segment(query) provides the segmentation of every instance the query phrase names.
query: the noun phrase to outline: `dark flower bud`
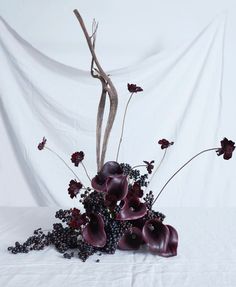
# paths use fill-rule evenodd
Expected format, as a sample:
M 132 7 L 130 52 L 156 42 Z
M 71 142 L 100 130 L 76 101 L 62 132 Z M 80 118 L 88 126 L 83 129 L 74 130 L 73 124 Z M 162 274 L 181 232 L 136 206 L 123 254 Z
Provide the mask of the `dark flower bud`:
M 174 144 L 174 142 L 169 142 L 169 141 L 165 139 L 162 139 L 158 141 L 158 145 L 159 143 L 161 145 L 161 149 L 165 149 L 169 147 L 169 146 Z
M 128 82 L 127 87 L 130 93 L 135 93 L 143 91 L 143 89 L 135 84 L 129 84 Z
M 216 151 L 218 156 L 223 155 L 223 157 L 225 160 L 229 160 L 232 156 L 232 154 L 235 148 L 235 143 L 233 141 L 229 140 L 226 138 L 224 138 L 221 142 L 221 148 L 220 148 Z
M 43 150 L 45 146 L 47 140 L 44 136 L 41 143 L 40 141 L 39 145 L 38 143 L 38 148 L 39 150 Z
M 84 158 L 84 152 L 82 151 L 78 152 L 76 152 L 71 155 L 71 159 L 72 163 L 74 163 L 75 166 L 78 166 L 81 161 L 82 163 L 82 161 Z
M 131 229 L 125 231 L 125 232 L 118 242 L 118 247 L 122 250 L 138 250 L 140 247 L 143 241 L 142 237 L 142 233 L 140 229 L 136 227 L 132 227 Z

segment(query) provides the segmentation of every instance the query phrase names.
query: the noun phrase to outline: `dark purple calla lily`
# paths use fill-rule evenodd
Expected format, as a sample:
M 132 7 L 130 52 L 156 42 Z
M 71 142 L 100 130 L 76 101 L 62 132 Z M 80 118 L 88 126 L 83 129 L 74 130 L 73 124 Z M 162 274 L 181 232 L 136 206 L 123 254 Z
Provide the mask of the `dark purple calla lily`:
M 82 235 L 85 241 L 95 247 L 104 247 L 106 243 L 106 234 L 104 228 L 104 222 L 102 216 L 98 214 L 90 214 L 89 216 L 90 220 L 88 224 L 86 225 L 82 231 Z
M 177 232 L 173 227 L 168 225 L 164 225 L 162 222 L 157 219 L 151 219 L 146 222 L 143 228 L 142 232 L 143 238 L 147 245 L 150 251 L 155 254 L 165 257 L 175 256 L 177 253 L 178 240 L 178 236 Z
M 104 165 L 95 177 L 93 178 L 91 183 L 93 188 L 98 191 L 103 191 L 106 185 L 105 186 L 106 181 L 109 176 L 118 175 L 122 174 L 123 172 L 122 168 L 120 167 L 119 163 L 118 163 L 114 161 L 110 161 L 104 164 Z
M 116 219 L 119 220 L 134 220 L 142 217 L 147 213 L 147 209 L 146 204 L 141 202 L 138 197 L 134 197 L 130 198 L 126 198 L 122 207 L 119 214 L 118 213 Z
M 106 182 L 106 186 L 104 190 L 109 196 L 113 196 L 116 200 L 117 201 L 121 200 L 125 198 L 128 192 L 128 181 L 126 176 L 124 175 L 119 175 L 115 176 L 111 176 L 107 178 Z
M 166 252 L 162 254 L 162 256 L 167 257 L 175 256 L 177 255 L 178 239 L 178 234 L 176 230 L 176 229 L 169 225 L 165 225 L 168 227 L 170 233 L 169 235 L 169 239 L 167 247 Z
M 132 227 L 132 228 L 126 231 L 120 239 L 118 243 L 119 248 L 122 250 L 138 250 L 143 242 L 142 233 L 140 229 L 136 227 Z

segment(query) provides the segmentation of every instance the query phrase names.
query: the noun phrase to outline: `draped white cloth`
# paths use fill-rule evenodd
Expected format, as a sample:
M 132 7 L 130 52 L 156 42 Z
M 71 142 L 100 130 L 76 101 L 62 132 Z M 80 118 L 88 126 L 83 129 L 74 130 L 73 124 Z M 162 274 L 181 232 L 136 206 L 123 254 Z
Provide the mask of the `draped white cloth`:
M 224 100 L 222 93 L 222 86 L 224 62 L 224 48 L 225 16 L 221 15 L 214 20 L 189 43 L 173 51 L 165 51 L 156 54 L 133 66 L 108 72 L 116 87 L 119 95 L 119 103 L 118 112 L 108 148 L 107 160 L 115 160 L 121 127 L 121 122 L 128 96 L 127 83 L 135 83 L 143 88 L 145 92 L 134 95 L 129 107 L 119 161 L 133 165 L 140 164 L 144 160 L 155 160 L 156 165 L 163 155 L 157 140 L 164 137 L 176 143 L 169 149 L 162 167 L 151 181 L 150 188 L 157 193 L 171 174 L 190 157 L 205 148 L 218 147 L 221 139 L 228 135 L 221 134 L 220 127 L 225 124 L 221 111 Z M 100 83 L 91 77 L 89 72 L 76 69 L 57 62 L 45 56 L 23 39 L 1 18 L 0 23 L 0 60 L 1 64 L 0 81 L 0 101 L 1 113 L 19 162 L 21 169 L 27 180 L 34 203 L 39 206 L 62 205 L 71 206 L 71 200 L 67 194 L 68 182 L 75 177 L 56 156 L 47 151 L 37 151 L 37 145 L 44 135 L 48 140 L 47 145 L 58 153 L 74 170 L 85 184 L 89 184 L 82 167 L 74 168 L 70 160 L 70 155 L 77 150 L 82 150 L 86 153 L 84 162 L 91 177 L 96 173 L 95 144 L 96 114 L 101 90 Z M 159 205 L 190 206 L 206 206 L 235 205 L 235 184 L 232 180 L 231 163 L 218 158 L 213 151 L 210 155 L 204 155 L 180 174 L 168 186 L 159 201 Z M 11 192 L 0 192 L 0 201 L 2 205 L 17 205 L 18 198 L 27 197 L 27 192 L 14 187 L 14 175 L 11 175 Z
M 177 228 L 180 237 L 177 257 L 164 258 L 150 254 L 144 250 L 134 251 L 118 251 L 113 255 L 92 256 L 84 263 L 75 257 L 70 260 L 65 260 L 61 254 L 56 252 L 54 248 L 47 248 L 41 251 L 15 255 L 8 253 L 7 248 L 17 240 L 23 242 L 36 228 L 51 229 L 52 223 L 56 221 L 53 217 L 56 208 L 41 207 L 35 208 L 0 207 L 0 238 L 1 242 L 0 257 L 0 286 L 15 287 L 35 286 L 33 287 L 79 286 L 84 287 L 88 286 L 99 287 L 141 287 L 145 285 L 152 287 L 158 286 L 163 287 L 196 287 L 200 286 L 231 287 L 236 286 L 236 227 L 234 223 L 236 214 L 235 208 L 162 208 L 161 211 L 167 214 L 166 223 L 171 224 Z M 96 263 L 97 258 L 101 261 Z
M 54 213 L 59 207 L 41 207 L 58 205 L 69 206 L 77 205 L 77 201 L 72 201 L 67 194 L 68 182 L 75 177 L 55 155 L 46 150 L 38 151 L 37 146 L 44 135 L 48 140 L 48 146 L 57 152 L 78 175 L 85 184 L 90 184 L 81 166 L 75 168 L 70 161 L 70 155 L 75 151 L 83 150 L 85 154 L 84 162 L 91 177 L 96 173 L 95 136 L 97 107 L 101 90 L 100 83 L 91 77 L 88 71 L 79 70 L 55 61 L 43 54 L 20 36 L 0 17 L 0 107 L 2 119 L 21 169 L 29 187 L 25 189 L 15 183 L 14 172 L 8 174 L 3 172 L 8 163 L 5 148 L 1 144 L 0 173 L 0 183 L 7 182 L 7 186 L 0 186 L 0 205 L 17 206 L 24 201 L 40 207 L 34 208 L 0 207 L 0 285 L 9 287 L 34 286 L 136 286 L 198 286 L 231 287 L 236 286 L 236 266 L 235 262 L 236 250 L 235 208 L 228 208 L 236 205 L 234 172 L 235 160 L 225 161 L 213 152 L 201 156 L 170 183 L 156 204 L 157 209 L 167 215 L 166 223 L 174 226 L 179 234 L 179 245 L 177 258 L 162 258 L 143 251 L 131 252 L 118 252 L 114 255 L 92 256 L 85 264 L 74 258 L 68 262 L 52 248 L 48 248 L 43 251 L 14 256 L 8 253 L 6 248 L 17 240 L 23 241 L 37 228 L 50 229 L 55 220 Z M 108 148 L 107 160 L 114 160 L 116 155 L 124 110 L 128 98 L 127 83 L 134 83 L 142 87 L 145 91 L 134 96 L 129 106 L 119 160 L 134 165 L 140 164 L 144 160 L 155 160 L 156 165 L 161 160 L 163 152 L 157 142 L 163 137 L 175 142 L 170 148 L 160 169 L 152 180 L 150 187 L 156 194 L 172 173 L 193 155 L 205 148 L 218 147 L 221 139 L 225 136 L 224 129 L 231 130 L 225 107 L 231 107 L 222 89 L 224 74 L 225 16 L 221 15 L 204 28 L 194 39 L 175 50 L 158 52 L 134 65 L 123 69 L 108 71 L 117 89 L 119 96 L 119 106 L 116 120 Z M 99 257 L 100 263 L 94 263 Z

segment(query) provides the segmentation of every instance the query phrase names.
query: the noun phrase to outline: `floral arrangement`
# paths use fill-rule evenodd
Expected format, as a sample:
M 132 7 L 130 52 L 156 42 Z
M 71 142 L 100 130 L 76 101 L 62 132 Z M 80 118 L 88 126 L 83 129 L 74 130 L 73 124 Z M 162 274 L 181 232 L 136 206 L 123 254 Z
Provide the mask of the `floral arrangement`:
M 178 234 L 175 228 L 170 225 L 166 225 L 162 222 L 166 216 L 152 208 L 154 204 L 170 181 L 191 161 L 203 153 L 210 151 L 214 151 L 226 160 L 230 159 L 235 148 L 235 143 L 225 137 L 221 142 L 221 146 L 203 150 L 191 158 L 178 169 L 167 181 L 157 195 L 149 190 L 149 184 L 164 160 L 167 151 L 174 143 L 165 139 L 160 139 L 158 143 L 164 152 L 159 164 L 155 167 L 155 160 L 145 161 L 141 164 L 133 167 L 126 163 L 119 163 L 118 159 L 124 131 L 126 114 L 133 95 L 144 90 L 135 84 L 127 84 L 130 95 L 125 109 L 116 160 L 105 162 L 105 157 L 109 136 L 115 117 L 118 101 L 117 92 L 110 78 L 103 71 L 94 51 L 97 28 L 96 22 L 93 23 L 93 31 L 90 37 L 79 13 L 76 9 L 75 14 L 85 35 L 92 56 L 91 75 L 101 81 L 102 87 L 101 97 L 98 108 L 96 142 L 97 164 L 97 174 L 91 179 L 84 163 L 85 155 L 83 151 L 76 151 L 71 156 L 71 162 L 75 167 L 82 166 L 92 186 L 86 187 L 74 171 L 59 154 L 47 146 L 47 140 L 45 136 L 38 145 L 38 150 L 48 150 L 61 160 L 73 174 L 73 179 L 69 182 L 68 193 L 71 199 L 79 199 L 81 209 L 75 207 L 70 209 L 57 211 L 55 217 L 63 222 L 53 224 L 52 230 L 46 233 L 40 228 L 22 244 L 15 242 L 15 246 L 7 247 L 12 254 L 27 253 L 32 250 L 40 250 L 47 246 L 52 245 L 68 259 L 76 255 L 83 261 L 93 254 L 101 255 L 105 253 L 112 254 L 118 249 L 123 250 L 137 250 L 142 246 L 154 254 L 165 257 L 176 256 L 178 244 Z M 101 136 L 105 99 L 108 94 L 110 101 L 110 110 L 103 140 L 103 144 L 101 147 Z M 146 173 L 141 173 L 139 168 L 144 168 Z

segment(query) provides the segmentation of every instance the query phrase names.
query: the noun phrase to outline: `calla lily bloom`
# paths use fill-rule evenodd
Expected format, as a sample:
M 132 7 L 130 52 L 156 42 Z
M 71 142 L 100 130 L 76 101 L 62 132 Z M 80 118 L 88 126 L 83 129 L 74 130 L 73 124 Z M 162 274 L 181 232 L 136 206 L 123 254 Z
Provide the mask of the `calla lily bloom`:
M 175 256 L 177 253 L 178 240 L 178 236 L 177 232 L 173 227 L 168 225 L 164 225 L 162 222 L 157 219 L 153 219 L 146 221 L 142 231 L 143 238 L 147 245 L 150 251 L 155 254 L 165 257 Z
M 106 182 L 106 186 L 104 190 L 104 191 L 111 196 L 113 196 L 116 200 L 117 201 L 121 200 L 125 198 L 128 192 L 128 181 L 126 176 L 124 175 L 118 175 L 116 176 L 111 176 L 107 178 Z
M 120 163 L 118 163 L 114 161 L 109 161 L 108 163 L 107 161 L 95 177 L 93 178 L 91 183 L 93 188 L 98 191 L 103 191 L 106 185 L 105 184 L 108 177 L 114 175 L 119 175 L 123 173 L 123 171 L 119 164 Z
M 82 231 L 82 235 L 85 241 L 95 247 L 103 247 L 105 246 L 107 237 L 104 228 L 104 222 L 102 216 L 98 214 L 90 214 L 89 216 L 90 220 L 88 224 L 86 225 Z
M 134 220 L 142 217 L 147 213 L 147 209 L 146 204 L 141 202 L 138 197 L 133 197 L 131 198 L 125 198 L 124 203 L 120 211 L 120 213 L 118 213 L 116 219 L 119 220 Z
M 143 242 L 142 233 L 140 229 L 136 227 L 132 227 L 132 228 L 126 231 L 120 239 L 118 243 L 119 248 L 122 250 L 138 250 Z

